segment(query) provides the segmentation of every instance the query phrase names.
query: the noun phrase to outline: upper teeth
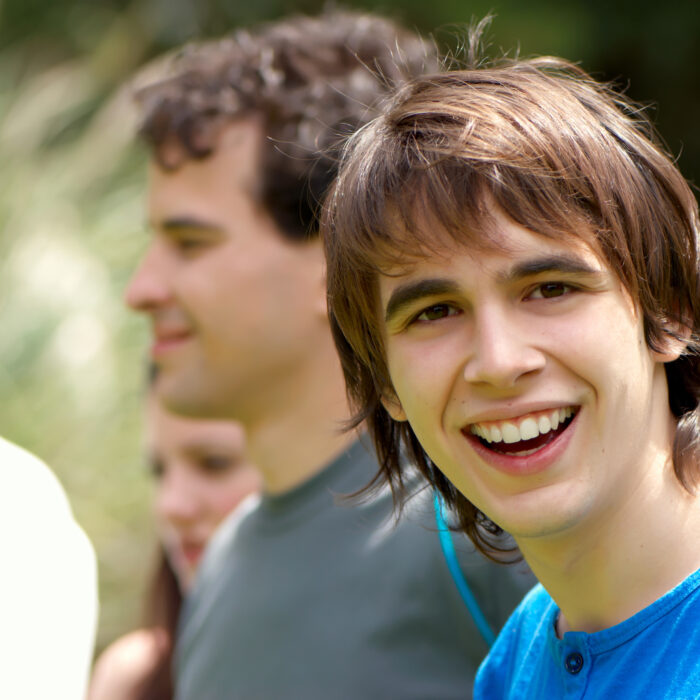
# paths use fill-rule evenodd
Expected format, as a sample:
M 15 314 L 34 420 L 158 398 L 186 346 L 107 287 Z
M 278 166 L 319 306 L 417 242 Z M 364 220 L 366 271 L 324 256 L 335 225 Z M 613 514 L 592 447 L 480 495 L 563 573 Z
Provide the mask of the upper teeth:
M 522 419 L 517 420 L 500 421 L 496 423 L 484 424 L 475 423 L 470 426 L 470 432 L 489 442 L 498 442 L 513 443 L 532 439 L 541 434 L 546 434 L 552 430 L 556 430 L 558 426 L 574 413 L 573 407 L 565 407 L 542 413 L 536 416 L 532 415 Z

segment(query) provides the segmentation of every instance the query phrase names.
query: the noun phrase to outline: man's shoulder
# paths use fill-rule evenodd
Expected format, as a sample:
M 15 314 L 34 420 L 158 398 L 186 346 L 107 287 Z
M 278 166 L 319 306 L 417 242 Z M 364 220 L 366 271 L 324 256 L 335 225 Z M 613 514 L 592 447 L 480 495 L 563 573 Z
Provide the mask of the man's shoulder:
M 261 500 L 259 494 L 251 494 L 242 501 L 221 523 L 208 543 L 204 557 L 199 566 L 197 574 L 197 588 L 206 585 L 206 580 L 215 580 L 220 577 L 222 569 L 232 564 L 231 551 L 236 545 L 236 539 L 239 535 L 240 531 L 256 527 L 255 523 Z

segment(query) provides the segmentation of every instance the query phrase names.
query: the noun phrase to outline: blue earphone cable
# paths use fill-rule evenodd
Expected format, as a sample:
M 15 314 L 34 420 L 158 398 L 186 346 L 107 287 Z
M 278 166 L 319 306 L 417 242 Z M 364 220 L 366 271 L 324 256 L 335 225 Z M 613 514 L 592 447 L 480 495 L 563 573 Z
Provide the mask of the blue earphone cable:
M 459 566 L 451 533 L 444 516 L 444 503 L 437 491 L 434 495 L 434 508 L 440 543 L 448 568 L 462 599 L 470 613 L 481 635 L 489 647 L 495 642 L 495 635 L 487 621 Z

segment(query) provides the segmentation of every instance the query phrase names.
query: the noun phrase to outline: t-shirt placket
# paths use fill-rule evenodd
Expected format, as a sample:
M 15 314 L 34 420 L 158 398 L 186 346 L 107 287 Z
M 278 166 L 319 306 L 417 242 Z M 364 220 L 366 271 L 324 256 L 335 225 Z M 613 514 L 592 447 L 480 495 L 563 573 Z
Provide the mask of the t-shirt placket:
M 564 693 L 563 700 L 578 700 L 584 697 L 593 664 L 593 659 L 584 634 L 576 633 L 567 633 L 561 643 L 559 659 L 560 671 Z

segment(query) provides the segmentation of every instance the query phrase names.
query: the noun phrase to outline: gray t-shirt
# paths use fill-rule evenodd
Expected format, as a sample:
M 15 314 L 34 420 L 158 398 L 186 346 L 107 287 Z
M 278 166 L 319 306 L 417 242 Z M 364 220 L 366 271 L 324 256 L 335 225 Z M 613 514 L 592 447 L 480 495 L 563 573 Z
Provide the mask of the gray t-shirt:
M 373 451 L 358 442 L 320 473 L 292 491 L 280 496 L 263 496 L 257 508 L 229 520 L 208 553 L 183 615 L 176 653 L 176 696 L 181 700 L 440 700 L 469 698 L 477 666 L 488 650 L 458 593 L 440 548 L 431 496 L 425 491 L 412 499 L 397 525 L 393 520 L 391 496 L 388 491 L 360 506 L 338 503 L 337 495 L 350 493 L 365 485 L 378 469 Z M 466 539 L 455 535 L 457 553 L 466 578 L 488 621 L 498 631 L 533 579 L 483 559 Z

